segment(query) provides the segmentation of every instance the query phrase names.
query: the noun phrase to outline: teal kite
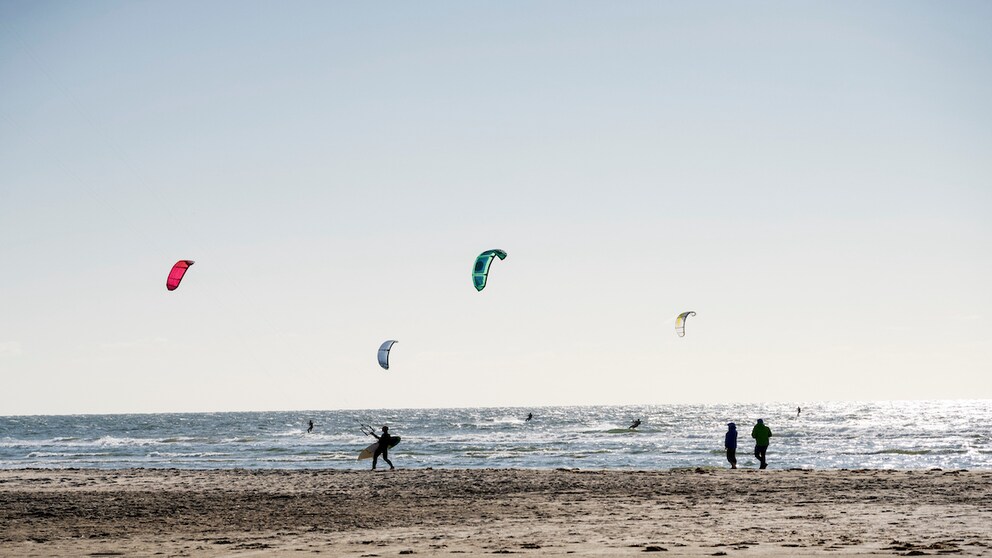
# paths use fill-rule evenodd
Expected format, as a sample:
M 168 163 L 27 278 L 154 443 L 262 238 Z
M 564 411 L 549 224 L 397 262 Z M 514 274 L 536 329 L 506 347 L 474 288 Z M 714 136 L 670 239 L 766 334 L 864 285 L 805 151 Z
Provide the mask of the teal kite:
M 482 291 L 486 286 L 490 266 L 494 258 L 497 257 L 501 260 L 505 259 L 508 255 L 505 251 L 498 249 L 493 249 L 482 252 L 477 258 L 473 270 L 473 282 L 477 291 Z

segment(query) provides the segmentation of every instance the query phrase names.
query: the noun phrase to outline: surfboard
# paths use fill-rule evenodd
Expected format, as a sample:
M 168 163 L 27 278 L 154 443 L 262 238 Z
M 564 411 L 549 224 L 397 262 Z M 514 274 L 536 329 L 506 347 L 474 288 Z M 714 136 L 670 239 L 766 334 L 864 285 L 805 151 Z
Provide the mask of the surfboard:
M 359 455 L 357 459 L 359 460 L 372 458 L 375 452 L 378 447 L 379 441 L 371 444 L 363 450 Z M 401 439 L 400 436 L 392 436 L 391 438 L 390 449 L 394 447 L 399 444 Z

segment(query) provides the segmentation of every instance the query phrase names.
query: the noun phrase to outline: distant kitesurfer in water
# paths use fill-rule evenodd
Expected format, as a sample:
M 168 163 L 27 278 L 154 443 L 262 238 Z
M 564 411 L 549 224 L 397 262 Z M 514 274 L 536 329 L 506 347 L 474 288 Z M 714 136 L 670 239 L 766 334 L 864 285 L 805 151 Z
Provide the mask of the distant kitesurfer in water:
M 636 429 L 641 424 L 641 420 L 639 419 L 635 419 L 628 428 L 632 430 Z
M 766 456 L 766 452 L 769 445 L 770 439 L 773 435 L 771 429 L 763 423 L 763 420 L 759 418 L 755 426 L 753 427 L 751 435 L 755 440 L 755 444 L 754 456 L 758 459 L 760 464 L 759 469 L 767 469 Z
M 730 464 L 732 469 L 736 469 L 737 467 L 736 453 L 737 443 L 737 432 L 735 423 L 731 422 L 728 425 L 728 430 L 725 436 L 725 446 L 727 459 Z
M 373 455 L 372 470 L 375 470 L 379 456 L 382 455 L 383 460 L 390 466 L 390 470 L 394 470 L 395 468 L 388 457 L 388 450 L 393 437 L 388 432 L 388 426 L 382 426 L 382 435 L 377 435 L 373 430 L 369 433 L 378 440 L 378 445 Z
M 311 433 L 313 429 L 314 425 L 313 421 L 311 419 L 309 422 L 308 430 L 307 428 L 307 433 Z
M 795 418 L 798 418 L 801 412 L 801 407 L 797 407 L 797 417 Z
M 525 421 L 531 421 L 533 418 L 533 413 L 528 413 L 527 417 L 526 417 Z

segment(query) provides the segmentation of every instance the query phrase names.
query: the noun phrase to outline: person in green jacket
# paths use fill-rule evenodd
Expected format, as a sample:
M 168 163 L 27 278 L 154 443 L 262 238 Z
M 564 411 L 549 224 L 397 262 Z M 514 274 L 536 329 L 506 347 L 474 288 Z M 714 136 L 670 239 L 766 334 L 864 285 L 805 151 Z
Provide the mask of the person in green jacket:
M 766 453 L 769 443 L 769 439 L 773 436 L 771 429 L 763 423 L 763 419 L 758 418 L 756 424 L 753 428 L 751 434 L 754 439 L 756 444 L 754 452 L 755 457 L 760 461 L 760 469 L 767 469 L 766 457 Z

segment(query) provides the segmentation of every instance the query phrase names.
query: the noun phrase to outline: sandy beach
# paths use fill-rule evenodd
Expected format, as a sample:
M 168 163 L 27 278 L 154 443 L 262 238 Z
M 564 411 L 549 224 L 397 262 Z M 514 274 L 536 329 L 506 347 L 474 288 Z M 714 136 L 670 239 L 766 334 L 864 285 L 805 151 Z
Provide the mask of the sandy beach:
M 922 555 L 992 555 L 992 471 L 775 471 L 698 469 L 646 472 L 578 470 L 399 470 L 392 472 L 347 471 L 149 470 L 0 470 L 0 556 L 399 556 L 487 556 L 495 554 L 550 556 L 631 556 L 653 551 L 668 556 Z

